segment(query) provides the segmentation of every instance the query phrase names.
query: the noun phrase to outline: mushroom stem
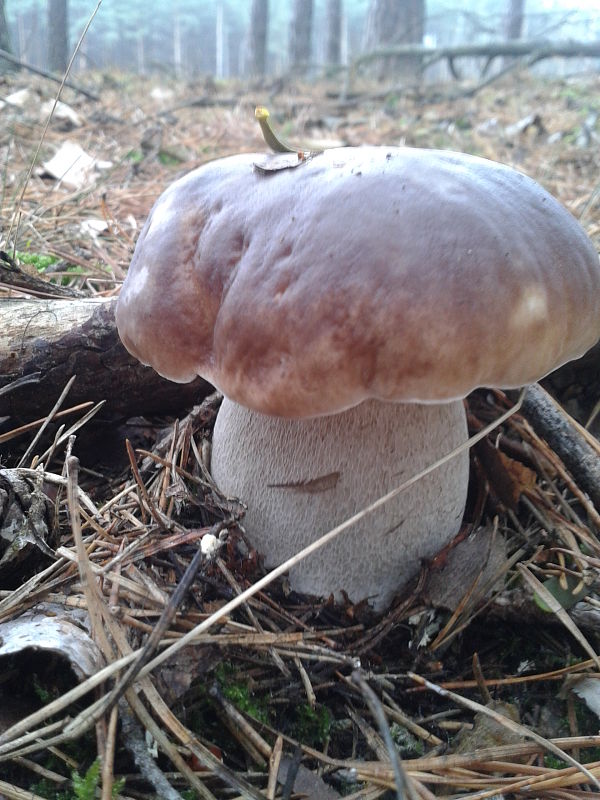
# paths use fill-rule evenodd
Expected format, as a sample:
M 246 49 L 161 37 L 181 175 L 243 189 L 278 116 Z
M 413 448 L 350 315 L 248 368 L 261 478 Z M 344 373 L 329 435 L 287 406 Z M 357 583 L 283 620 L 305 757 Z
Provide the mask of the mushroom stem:
M 387 403 L 371 400 L 336 415 L 301 420 L 276 418 L 251 411 L 225 398 L 214 427 L 212 469 L 216 483 L 225 494 L 238 496 L 249 507 L 243 523 L 250 541 L 271 567 L 279 564 L 332 528 L 418 472 L 468 439 L 463 401 L 434 405 Z M 418 572 L 420 561 L 432 557 L 458 533 L 464 511 L 468 480 L 468 455 L 466 451 L 430 474 L 335 541 L 294 568 L 289 576 L 293 590 L 327 597 L 332 591 L 339 600 L 343 590 L 354 603 L 366 598 L 377 611 L 387 607 L 395 594 Z

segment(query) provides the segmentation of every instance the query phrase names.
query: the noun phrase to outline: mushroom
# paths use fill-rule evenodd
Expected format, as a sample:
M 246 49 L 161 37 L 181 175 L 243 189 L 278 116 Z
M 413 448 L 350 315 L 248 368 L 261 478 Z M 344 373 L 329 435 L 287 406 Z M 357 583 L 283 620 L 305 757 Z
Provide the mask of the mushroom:
M 186 383 L 201 374 L 226 395 L 214 426 L 212 474 L 224 494 L 239 496 L 248 507 L 244 523 L 248 538 L 272 567 L 468 439 L 462 399 L 477 386 L 515 388 L 535 381 L 568 360 L 581 356 L 600 336 L 600 268 L 597 254 L 576 220 L 536 182 L 506 166 L 464 154 L 391 147 L 334 148 L 300 163 L 296 155 L 276 156 L 273 169 L 263 155 L 243 154 L 208 163 L 171 185 L 156 203 L 141 234 L 116 309 L 119 335 L 130 352 L 167 378 Z M 463 452 L 290 571 L 291 587 L 306 593 L 369 600 L 378 611 L 386 607 L 398 589 L 460 529 L 467 491 L 469 457 Z

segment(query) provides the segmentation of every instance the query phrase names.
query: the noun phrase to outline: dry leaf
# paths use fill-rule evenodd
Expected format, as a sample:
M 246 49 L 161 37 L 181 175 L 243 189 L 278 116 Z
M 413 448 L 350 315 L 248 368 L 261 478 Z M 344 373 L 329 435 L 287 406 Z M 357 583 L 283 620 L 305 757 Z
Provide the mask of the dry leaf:
M 97 160 L 84 151 L 82 147 L 74 142 L 66 140 L 52 158 L 43 164 L 42 175 L 47 175 L 56 179 L 69 188 L 80 189 L 95 182 L 98 170 L 112 166 L 111 162 Z
M 465 594 L 481 574 L 478 586 L 484 587 L 492 577 L 499 572 L 506 561 L 506 545 L 503 537 L 497 534 L 494 536 L 491 528 L 480 528 L 470 536 L 465 538 L 449 549 L 443 567 L 430 572 L 423 595 L 427 602 L 437 608 L 442 607 L 455 611 Z

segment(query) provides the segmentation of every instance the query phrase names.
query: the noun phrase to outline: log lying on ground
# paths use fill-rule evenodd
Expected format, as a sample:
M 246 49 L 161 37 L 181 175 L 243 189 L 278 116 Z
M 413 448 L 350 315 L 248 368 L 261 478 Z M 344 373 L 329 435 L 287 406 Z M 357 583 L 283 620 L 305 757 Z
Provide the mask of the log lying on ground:
M 55 300 L 3 299 L 0 303 L 0 417 L 8 416 L 12 426 L 46 415 L 73 374 L 77 376 L 66 402 L 71 406 L 81 402 L 106 400 L 104 412 L 114 418 L 151 414 L 174 414 L 195 403 L 213 389 L 202 379 L 183 385 L 167 381 L 129 355 L 119 340 L 114 320 L 114 300 L 81 299 L 69 300 Z
M 398 57 L 422 57 L 424 67 L 430 66 L 437 61 L 446 59 L 452 64 L 456 59 L 482 57 L 489 61 L 499 57 L 514 57 L 527 58 L 526 64 L 530 66 L 543 59 L 555 57 L 570 58 L 575 57 L 600 58 L 600 42 L 596 41 L 587 42 L 574 40 L 556 41 L 543 40 L 532 40 L 492 41 L 484 43 L 452 46 L 433 47 L 415 44 L 400 45 L 383 48 L 361 54 L 352 62 L 350 69 L 355 70 L 381 58 Z

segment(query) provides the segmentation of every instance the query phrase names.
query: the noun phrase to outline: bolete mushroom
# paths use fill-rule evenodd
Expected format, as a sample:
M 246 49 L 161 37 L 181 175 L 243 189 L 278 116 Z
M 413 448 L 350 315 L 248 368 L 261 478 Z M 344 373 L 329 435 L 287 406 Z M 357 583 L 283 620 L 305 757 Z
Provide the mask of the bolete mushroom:
M 569 360 L 582 355 L 600 336 L 600 268 L 597 254 L 576 220 L 536 182 L 504 165 L 461 154 L 392 147 L 334 148 L 300 164 L 292 154 L 287 169 L 270 168 L 262 154 L 237 155 L 206 164 L 170 186 L 156 203 L 141 234 L 115 313 L 120 336 L 131 353 L 166 377 L 184 383 L 201 374 L 226 395 L 214 429 L 212 468 L 215 481 L 226 494 L 238 496 L 247 504 L 246 532 L 269 566 L 280 562 L 468 438 L 462 399 L 475 387 L 518 387 L 534 381 Z M 296 590 L 321 595 L 346 593 L 353 602 L 366 597 L 380 610 L 418 569 L 420 559 L 432 557 L 459 530 L 467 493 L 468 463 L 466 451 L 293 569 L 289 579 Z

